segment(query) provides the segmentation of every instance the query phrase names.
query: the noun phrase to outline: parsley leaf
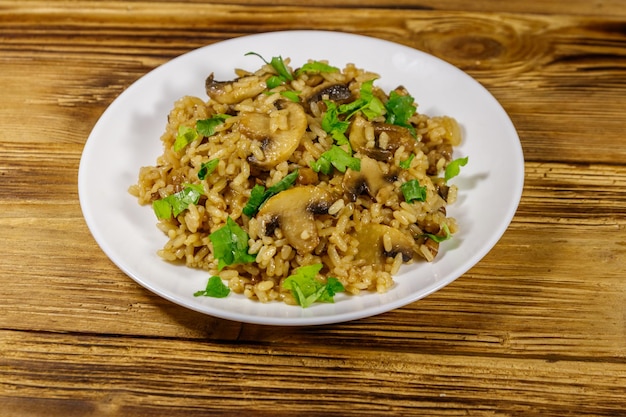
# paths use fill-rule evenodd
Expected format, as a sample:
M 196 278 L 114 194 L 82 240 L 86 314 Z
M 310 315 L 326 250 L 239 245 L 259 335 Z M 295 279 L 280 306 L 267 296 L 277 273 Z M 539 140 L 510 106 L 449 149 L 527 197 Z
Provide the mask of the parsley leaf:
M 296 72 L 296 77 L 304 73 L 314 74 L 338 72 L 340 70 L 337 68 L 329 65 L 318 61 L 312 61 L 314 62 L 309 62 L 305 64 L 300 68 Z
M 224 298 L 230 294 L 230 288 L 223 283 L 220 277 L 216 276 L 211 276 L 208 281 L 206 288 L 203 290 L 198 291 L 194 293 L 194 297 L 203 296 L 218 298 Z
M 413 179 L 402 184 L 400 188 L 403 194 L 405 201 L 409 203 L 416 201 L 422 202 L 426 200 L 427 194 L 427 188 L 420 185 L 418 180 Z
M 180 125 L 178 129 L 177 136 L 174 143 L 174 151 L 177 152 L 183 149 L 192 142 L 198 139 L 199 136 L 197 131 L 193 128 L 184 125 Z
M 287 80 L 294 80 L 293 76 L 288 68 L 284 62 L 282 57 L 280 56 L 276 56 L 278 57 L 272 57 L 270 64 L 278 73 L 279 75 L 283 77 Z
M 253 55 L 257 56 L 260 58 L 267 64 L 272 66 L 273 68 L 278 74 L 281 77 L 285 80 L 294 80 L 293 76 L 288 68 L 284 62 L 283 58 L 280 56 L 272 57 L 271 61 L 269 62 L 263 58 L 260 54 L 253 52 L 248 52 L 244 56 Z
M 197 204 L 201 196 L 204 192 L 203 186 L 199 184 L 186 184 L 184 189 L 176 193 L 161 199 L 153 201 L 152 206 L 157 218 L 162 219 L 167 219 L 173 216 L 176 217 L 182 212 L 191 204 Z
M 210 234 L 209 238 L 213 245 L 213 253 L 215 258 L 218 259 L 218 270 L 222 270 L 226 266 L 236 264 L 255 262 L 256 256 L 248 253 L 248 243 L 249 235 L 229 216 L 227 219 L 226 225 Z
M 212 159 L 202 164 L 200 169 L 197 174 L 199 179 L 203 180 L 213 172 L 217 167 L 219 163 L 219 159 Z
M 298 103 L 300 100 L 299 96 L 300 92 L 289 90 L 285 90 L 287 91 L 281 91 L 280 94 L 282 96 L 293 102 Z
M 311 168 L 316 172 L 321 172 L 327 175 L 331 173 L 333 165 L 338 171 L 343 173 L 349 168 L 355 171 L 360 171 L 361 166 L 361 162 L 358 158 L 351 156 L 351 154 L 347 152 L 337 145 L 333 145 L 330 149 L 322 154 L 318 160 L 310 163 Z
M 274 195 L 289 188 L 294 184 L 298 177 L 298 170 L 296 169 L 277 183 L 266 190 L 264 186 L 258 184 L 253 187 L 249 201 L 243 209 L 242 212 L 249 217 L 253 217 L 258 211 L 261 205 L 268 199 Z
M 215 128 L 223 123 L 227 119 L 232 116 L 224 114 L 217 114 L 208 119 L 200 120 L 196 121 L 196 127 L 197 133 L 202 135 L 205 137 L 209 137 L 215 134 Z
M 330 302 L 330 303 L 334 302 L 334 296 L 338 293 L 345 291 L 345 288 L 341 282 L 337 278 L 333 277 L 328 277 L 327 282 L 325 286 L 325 290 L 321 294 L 317 301 L 324 302 Z
M 415 128 L 409 123 L 409 119 L 414 115 L 417 109 L 414 103 L 414 98 L 409 95 L 402 95 L 393 90 L 389 95 L 389 99 L 385 105 L 385 108 L 387 112 L 386 118 L 386 122 L 392 124 L 404 127 L 408 129 L 415 138 L 416 135 Z
M 404 169 L 409 169 L 411 164 L 416 155 L 413 152 L 406 160 L 402 161 L 399 162 L 399 166 Z
M 303 309 L 318 301 L 323 302 L 334 302 L 334 296 L 338 293 L 346 290 L 339 280 L 333 277 L 328 277 L 326 285 L 315 279 L 323 265 L 319 263 L 298 268 L 293 275 L 291 275 L 284 280 L 282 284 L 283 288 L 290 290 L 296 301 Z
M 271 90 L 285 83 L 285 79 L 283 77 L 275 75 L 268 78 L 266 82 L 266 85 L 269 90 Z
M 321 125 L 322 129 L 331 135 L 337 144 L 341 145 L 348 144 L 348 139 L 345 134 L 350 125 L 350 122 L 346 120 L 341 120 L 339 117 L 339 111 L 337 105 L 331 101 L 325 101 L 327 109 L 322 119 Z
M 450 162 L 446 167 L 444 175 L 445 181 L 447 181 L 456 176 L 460 173 L 460 168 L 468 163 L 468 158 L 467 156 L 463 158 L 459 158 Z
M 385 113 L 385 106 L 373 93 L 373 83 L 376 79 L 372 79 L 362 83 L 360 90 L 360 98 L 350 103 L 344 104 L 339 107 L 339 112 L 343 114 L 349 113 L 346 119 L 351 118 L 356 112 L 360 111 L 370 120 Z

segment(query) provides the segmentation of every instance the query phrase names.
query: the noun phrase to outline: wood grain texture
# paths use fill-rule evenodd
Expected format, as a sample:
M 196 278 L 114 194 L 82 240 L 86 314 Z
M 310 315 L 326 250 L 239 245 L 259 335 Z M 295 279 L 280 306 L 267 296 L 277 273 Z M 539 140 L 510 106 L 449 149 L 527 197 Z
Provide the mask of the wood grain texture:
M 386 9 L 350 9 L 348 24 L 341 10 L 330 14 L 327 9 L 292 7 L 282 9 L 277 13 L 259 6 L 190 5 L 182 9 L 176 4 L 162 3 L 157 9 L 145 3 L 135 3 L 131 6 L 113 2 L 73 3 L 74 7 L 28 7 L 39 3 L 29 2 L 0 15 L 3 22 L 0 67 L 9 84 L 9 99 L 29 97 L 27 103 L 9 102 L 9 109 L 29 109 L 36 112 L 38 121 L 54 123 L 51 129 L 76 135 L 79 142 L 85 137 L 100 112 L 126 87 L 146 72 L 169 59 L 195 48 L 230 37 L 275 30 L 316 28 L 360 33 L 383 38 L 420 49 L 439 57 L 466 71 L 487 87 L 502 104 L 519 130 L 527 160 L 575 162 L 618 163 L 626 159 L 626 147 L 615 145 L 623 142 L 624 111 L 626 100 L 621 92 L 626 88 L 625 19 L 612 17 L 600 19 L 595 17 L 496 14 Z M 60 125 L 71 121 L 51 117 L 47 106 L 55 104 L 67 109 L 62 115 L 71 117 L 72 126 Z M 37 77 L 32 77 L 33 54 L 36 55 Z M 14 113 L 8 122 L 20 120 L 20 113 Z M 311 22 L 309 26 L 294 26 L 292 22 Z M 73 76 L 59 78 L 58 73 L 67 71 Z M 86 121 L 77 127 L 77 119 Z M 25 95 L 17 94 L 26 87 Z
M 300 0 L 209 2 L 128 1 L 0 1 L 0 82 L 3 104 L 0 110 L 0 361 L 0 417 L 237 415 L 448 416 L 626 416 L 626 158 L 626 11 L 621 1 L 459 1 Z M 202 315 L 175 305 L 136 285 L 107 259 L 88 232 L 78 203 L 77 172 L 83 145 L 97 119 L 118 94 L 151 69 L 189 50 L 236 36 L 286 29 L 338 30 L 378 37 L 426 51 L 463 69 L 489 89 L 512 118 L 524 147 L 526 176 L 522 200 L 511 225 L 494 249 L 460 279 L 429 297 L 386 314 L 337 325 L 286 328 L 236 323 Z
M 342 415 L 383 416 L 432 414 L 439 415 L 498 415 L 500 404 L 507 404 L 507 412 L 516 415 L 612 415 L 622 409 L 623 386 L 626 382 L 626 364 L 568 361 L 548 361 L 541 359 L 513 360 L 509 358 L 435 354 L 420 352 L 384 352 L 369 348 L 352 347 L 348 350 L 319 346 L 314 349 L 304 346 L 284 348 L 249 345 L 197 344 L 182 340 L 92 337 L 43 334 L 34 337 L 26 333 L 9 332 L 3 335 L 5 355 L 0 360 L 2 381 L 20 380 L 11 386 L 14 398 L 32 398 L 26 409 L 34 416 L 44 415 L 47 410 L 61 406 L 83 411 L 81 415 L 151 415 L 155 416 L 228 415 L 321 415 L 338 412 Z M 13 401 L 6 403 L 10 416 L 14 406 L 20 407 L 15 415 L 22 415 L 24 402 Z M 50 387 L 47 399 L 37 399 L 42 387 Z M 342 404 L 350 408 L 341 410 Z

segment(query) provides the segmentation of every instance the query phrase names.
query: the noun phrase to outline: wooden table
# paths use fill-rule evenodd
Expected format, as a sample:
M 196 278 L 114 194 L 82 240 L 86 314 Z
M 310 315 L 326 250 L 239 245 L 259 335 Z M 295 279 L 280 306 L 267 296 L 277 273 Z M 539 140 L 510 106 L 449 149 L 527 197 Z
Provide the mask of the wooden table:
M 290 416 L 294 415 L 389 416 L 621 416 L 626 415 L 626 10 L 622 0 L 497 1 L 425 0 L 300 0 L 208 2 L 0 1 L 0 230 L 0 416 Z M 123 90 L 148 71 L 189 50 L 236 36 L 286 29 L 322 29 L 364 34 L 404 44 L 442 58 L 477 78 L 502 103 L 519 132 L 525 155 L 525 189 L 516 215 L 502 239 L 485 258 L 453 284 L 424 299 L 394 311 L 358 321 L 313 327 L 274 327 L 237 323 L 206 316 L 172 304 L 139 286 L 113 265 L 95 242 L 85 224 L 78 201 L 77 172 L 83 146 L 99 116 Z

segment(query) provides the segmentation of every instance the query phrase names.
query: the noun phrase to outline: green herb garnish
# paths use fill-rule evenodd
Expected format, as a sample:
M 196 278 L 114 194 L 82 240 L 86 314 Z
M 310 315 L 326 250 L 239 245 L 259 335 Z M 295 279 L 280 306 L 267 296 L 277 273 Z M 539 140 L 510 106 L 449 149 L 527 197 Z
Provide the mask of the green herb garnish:
M 223 283 L 220 277 L 216 276 L 211 276 L 208 281 L 206 288 L 203 290 L 198 291 L 194 293 L 194 297 L 203 296 L 218 298 L 224 298 L 230 294 L 230 288 Z
M 187 208 L 191 204 L 197 204 L 201 196 L 204 192 L 203 186 L 199 184 L 187 184 L 181 191 L 161 199 L 153 201 L 152 206 L 157 218 L 162 219 L 169 219 L 173 216 L 176 217 Z
M 274 195 L 289 188 L 294 184 L 298 177 L 298 170 L 296 169 L 281 180 L 266 190 L 264 186 L 258 184 L 253 187 L 250 198 L 248 202 L 242 211 L 242 212 L 249 217 L 253 217 L 258 211 L 261 205 L 268 199 Z
M 177 136 L 174 143 L 174 151 L 177 152 L 183 149 L 192 142 L 198 139 L 199 135 L 196 129 L 183 125 L 178 128 Z
M 320 263 L 314 265 L 303 266 L 297 269 L 294 274 L 286 278 L 282 284 L 283 288 L 290 290 L 296 301 L 303 309 L 316 302 L 334 302 L 334 297 L 337 293 L 345 291 L 344 287 L 338 279 L 333 277 L 328 277 L 325 285 L 316 278 L 323 265 Z
M 387 113 L 386 116 L 386 122 L 392 124 L 407 128 L 413 136 L 416 136 L 415 128 L 409 123 L 409 119 L 414 115 L 417 109 L 414 103 L 414 98 L 409 95 L 402 95 L 393 90 L 389 95 L 389 99 L 385 105 Z
M 279 76 L 283 78 L 283 81 L 290 80 L 294 80 L 293 76 L 288 68 L 284 62 L 283 58 L 280 56 L 273 57 L 269 62 L 259 54 L 255 52 L 248 52 L 244 56 L 254 55 L 260 58 L 267 64 L 271 66 L 277 72 Z
M 203 180 L 213 172 L 217 167 L 219 163 L 219 159 L 213 159 L 203 163 L 202 163 L 197 175 L 200 180 Z
M 198 139 L 201 135 L 205 137 L 209 137 L 215 134 L 215 128 L 223 123 L 230 116 L 225 114 L 217 114 L 208 119 L 200 120 L 196 121 L 196 128 L 194 128 L 182 125 L 178 128 L 177 136 L 174 143 L 174 151 L 178 152 L 194 141 Z
M 346 120 L 341 120 L 339 116 L 339 111 L 337 105 L 331 101 L 325 101 L 327 109 L 322 119 L 321 126 L 323 130 L 330 134 L 336 143 L 340 145 L 348 144 L 349 142 L 345 134 L 350 125 L 350 122 Z
M 303 73 L 313 74 L 339 72 L 339 69 L 333 66 L 328 65 L 328 64 L 317 61 L 312 61 L 314 62 L 309 62 L 305 64 L 295 72 L 297 77 Z
M 271 90 L 285 83 L 285 79 L 283 77 L 276 75 L 269 77 L 266 81 L 266 85 L 269 90 Z
M 404 169 L 409 169 L 412 162 L 416 155 L 412 153 L 406 160 L 402 161 L 399 162 L 399 166 Z
M 215 128 L 223 123 L 227 119 L 232 116 L 224 114 L 217 114 L 208 119 L 200 120 L 196 121 L 196 128 L 197 132 L 205 137 L 209 137 L 215 135 Z
M 225 225 L 219 229 L 210 234 L 209 238 L 213 245 L 213 255 L 218 261 L 218 270 L 222 270 L 226 266 L 236 264 L 255 262 L 256 256 L 248 253 L 248 241 L 249 237 L 247 233 L 229 216 Z
M 416 201 L 422 202 L 426 200 L 427 194 L 427 188 L 420 185 L 418 180 L 413 179 L 402 184 L 400 188 L 403 194 L 405 201 L 409 203 Z
M 460 173 L 460 168 L 468 163 L 468 156 L 456 159 L 450 162 L 446 167 L 444 175 L 445 181 L 447 181 L 456 176 Z
M 285 90 L 287 91 L 281 91 L 280 94 L 282 96 L 293 102 L 299 102 L 300 100 L 299 96 L 300 92 L 289 90 Z
M 329 175 L 332 171 L 332 167 L 334 167 L 339 171 L 343 173 L 349 168 L 355 171 L 360 171 L 361 163 L 360 159 L 353 156 L 337 145 L 333 145 L 330 149 L 322 154 L 318 160 L 310 163 L 311 168 L 316 172 L 321 172 L 324 174 Z
M 326 111 L 322 119 L 321 125 L 322 129 L 330 135 L 338 145 L 344 145 L 349 143 L 346 133 L 350 125 L 350 120 L 357 112 L 361 111 L 367 118 L 371 119 L 383 114 L 385 110 L 384 106 L 380 100 L 373 95 L 373 85 L 374 79 L 362 83 L 360 91 L 360 98 L 350 103 L 343 104 L 338 106 L 332 101 L 325 101 Z
M 339 106 L 339 113 L 348 115 L 345 119 L 350 119 L 355 114 L 360 111 L 370 120 L 385 113 L 385 106 L 373 93 L 373 83 L 376 79 L 372 79 L 362 83 L 360 90 L 360 98 L 350 103 Z

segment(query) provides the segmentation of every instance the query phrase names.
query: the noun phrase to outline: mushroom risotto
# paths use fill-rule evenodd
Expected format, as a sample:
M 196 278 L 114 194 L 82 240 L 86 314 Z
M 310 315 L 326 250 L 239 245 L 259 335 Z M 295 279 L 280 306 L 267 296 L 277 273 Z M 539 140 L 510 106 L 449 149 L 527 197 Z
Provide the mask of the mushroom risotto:
M 451 237 L 458 229 L 454 219 L 446 215 L 446 207 L 455 201 L 457 189 L 447 181 L 467 162 L 467 158 L 452 159 L 453 149 L 462 140 L 457 122 L 449 116 L 430 117 L 419 113 L 414 99 L 402 85 L 387 93 L 375 85 L 378 75 L 348 64 L 342 70 L 321 61 L 310 61 L 295 69 L 287 58 L 273 57 L 269 62 L 256 53 L 248 53 L 262 64 L 256 72 L 235 69 L 236 79 L 218 82 L 211 73 L 205 81 L 208 100 L 187 96 L 177 101 L 170 113 L 162 139 L 164 151 L 153 166 L 141 167 L 138 182 L 128 190 L 143 204 L 151 204 L 167 241 L 158 253 L 164 260 L 206 270 L 209 285 L 195 295 L 222 297 L 232 291 L 262 302 L 279 301 L 305 307 L 316 301 L 332 302 L 335 292 L 387 291 L 393 284 L 393 276 L 405 262 L 432 261 L 437 255 L 440 242 Z

